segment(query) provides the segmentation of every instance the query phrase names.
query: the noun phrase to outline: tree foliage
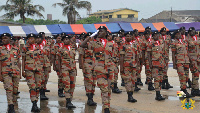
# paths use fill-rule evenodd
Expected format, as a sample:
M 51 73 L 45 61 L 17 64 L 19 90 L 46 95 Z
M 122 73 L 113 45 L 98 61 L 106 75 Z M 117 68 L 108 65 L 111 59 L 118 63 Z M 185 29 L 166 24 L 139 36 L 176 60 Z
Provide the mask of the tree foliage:
M 28 18 L 25 20 L 25 24 L 38 25 L 44 25 L 59 24 L 66 24 L 66 22 L 65 21 L 55 20 L 50 20 L 36 19 L 35 20 L 30 18 Z M 19 23 L 23 23 L 23 20 L 21 19 L 15 21 L 12 19 L 7 19 L 3 21 L 15 22 Z
M 68 24 L 74 24 L 76 23 L 76 19 L 77 15 L 79 18 L 80 16 L 78 12 L 77 9 L 83 9 L 83 8 L 87 10 L 88 11 L 92 10 L 91 9 L 91 3 L 87 1 L 71 0 L 63 0 L 63 2 L 61 3 L 56 3 L 52 5 L 52 6 L 56 7 L 57 5 L 61 7 L 62 9 L 63 7 L 63 16 L 67 16 L 68 20 Z
M 93 16 L 83 19 L 77 21 L 76 24 L 90 24 L 102 22 L 101 18 L 98 18 L 94 16 Z
M 41 11 L 45 11 L 44 7 L 40 5 L 32 5 L 32 1 L 30 0 L 7 0 L 6 4 L 5 5 L 1 5 L 0 7 L 0 11 L 4 10 L 7 13 L 3 15 L 3 17 L 9 19 L 13 19 L 17 16 L 21 16 L 20 17 L 23 21 L 24 24 L 26 19 L 25 15 L 28 16 L 35 16 L 35 15 L 39 17 L 43 17 L 44 19 L 44 17 L 41 13 Z

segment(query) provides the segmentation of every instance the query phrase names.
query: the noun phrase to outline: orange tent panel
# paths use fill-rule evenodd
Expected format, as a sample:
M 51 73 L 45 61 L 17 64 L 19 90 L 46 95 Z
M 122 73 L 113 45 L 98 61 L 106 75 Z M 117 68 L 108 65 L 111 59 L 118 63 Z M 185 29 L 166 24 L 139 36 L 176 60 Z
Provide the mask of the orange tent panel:
M 105 26 L 109 32 L 111 32 L 106 25 L 107 24 L 94 24 L 94 25 L 97 30 L 100 26 Z
M 144 32 L 145 30 L 145 29 L 141 23 L 130 23 L 133 29 L 137 29 L 139 33 L 140 32 Z
M 168 32 L 170 30 L 168 29 L 167 29 L 163 22 L 159 22 L 161 23 L 152 23 L 154 26 L 158 31 L 159 33 L 161 29 L 161 28 L 165 27 Z
M 83 25 L 84 24 L 70 24 L 71 27 L 73 32 L 76 34 L 80 34 L 84 32 L 85 33 L 87 33 L 84 28 Z

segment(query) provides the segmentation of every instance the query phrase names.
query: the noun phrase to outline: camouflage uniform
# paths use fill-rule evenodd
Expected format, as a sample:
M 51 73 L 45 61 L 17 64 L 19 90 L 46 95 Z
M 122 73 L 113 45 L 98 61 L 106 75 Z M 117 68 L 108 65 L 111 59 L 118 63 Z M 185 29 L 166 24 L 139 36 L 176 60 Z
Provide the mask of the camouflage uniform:
M 81 51 L 80 49 L 80 54 L 83 55 L 83 67 L 84 83 L 86 91 L 86 94 L 91 93 L 93 93 L 94 95 L 96 83 L 96 77 L 97 76 L 93 75 L 94 63 L 93 50 L 91 46 L 87 47 L 89 48 L 81 48 L 80 46 Z M 89 41 L 88 43 L 90 43 Z
M 72 100 L 74 91 L 75 88 L 76 76 L 77 75 L 76 72 L 76 63 L 74 58 L 75 58 L 76 53 L 75 48 L 74 48 L 71 46 L 70 45 L 66 47 L 66 45 L 62 45 L 64 46 L 60 47 L 57 53 L 58 56 L 61 57 L 61 73 L 63 84 L 64 84 L 65 98 L 71 98 Z
M 41 79 L 42 79 L 41 85 L 41 89 L 46 89 L 46 85 L 49 77 L 49 73 L 50 63 L 48 56 L 49 48 L 42 43 L 43 44 L 37 45 L 40 47 L 38 47 L 42 52 L 44 54 L 40 54 L 42 55 L 42 59 L 40 59 L 43 70 L 43 75 Z
M 137 64 L 137 57 L 138 47 L 136 43 L 129 42 L 125 42 L 123 45 L 123 46 L 120 47 L 120 55 L 124 55 L 124 61 L 123 65 L 124 69 L 124 74 L 122 76 L 123 80 L 124 79 L 126 91 L 129 92 L 133 92 L 134 90 L 135 82 L 136 78 Z
M 162 41 L 156 41 L 152 39 L 150 43 L 148 44 L 147 48 L 147 52 L 150 52 L 151 56 L 151 61 L 152 67 L 150 67 L 152 71 L 152 75 L 154 79 L 155 92 L 156 91 L 160 91 L 160 87 L 162 82 L 163 77 L 163 73 L 165 64 L 164 56 L 163 56 L 165 51 L 164 44 Z
M 58 72 L 58 66 L 57 68 L 58 64 L 58 58 L 56 54 L 58 51 L 61 46 L 62 48 L 63 43 L 56 43 L 53 47 L 51 51 L 51 54 L 54 55 L 55 61 L 54 60 L 55 64 L 54 66 L 56 70 L 53 70 L 57 72 L 58 78 L 58 87 L 59 89 L 63 89 L 64 87 L 64 85 L 62 81 L 62 76 L 58 76 L 61 74 Z
M 142 41 L 139 36 L 134 38 L 137 38 L 134 40 L 132 40 L 132 44 L 133 42 L 137 47 L 138 48 L 137 51 L 138 58 L 137 62 L 136 71 L 137 69 L 136 74 L 136 82 L 138 78 L 141 79 L 142 63 L 142 54 L 141 45 Z
M 148 59 L 147 54 L 147 46 L 150 42 L 151 39 L 150 38 L 147 40 L 146 41 L 145 37 L 141 38 L 144 39 L 142 41 L 141 48 L 144 55 L 145 53 L 144 58 L 145 56 L 144 61 L 144 63 L 143 63 L 145 66 L 145 71 L 147 82 L 148 83 L 152 82 L 152 76 L 151 69 L 150 68 Z
M 94 72 L 97 77 L 97 84 L 101 91 L 102 100 L 103 108 L 109 108 L 110 106 L 111 87 L 111 83 L 115 82 L 114 81 L 113 78 L 113 74 L 111 75 L 110 73 L 115 71 L 111 70 L 110 71 L 110 67 L 113 63 L 108 62 L 111 60 L 109 53 L 111 48 L 110 47 L 106 47 L 107 45 L 107 40 L 105 39 L 100 39 L 100 41 L 95 40 L 88 43 L 88 47 L 92 47 L 93 48 L 94 58 L 95 56 L 95 61 Z
M 190 36 L 189 35 L 186 39 L 186 40 L 188 44 L 188 54 L 190 61 L 190 68 L 192 75 L 192 88 L 195 89 L 199 89 L 199 81 L 198 83 L 199 78 L 200 62 L 200 49 L 199 51 L 200 45 L 199 47 L 200 43 L 200 38 L 196 36 L 194 36 L 194 38 Z
M 172 52 L 175 52 L 175 63 L 177 67 L 177 72 L 179 76 L 180 85 L 181 89 L 186 89 L 186 77 L 188 76 L 189 66 L 189 59 L 187 51 L 188 51 L 188 46 L 186 42 L 184 41 L 180 41 L 176 39 L 172 42 L 171 46 Z
M 164 80 L 168 79 L 167 73 L 168 69 L 169 55 L 169 50 L 171 43 L 171 37 L 168 35 L 164 35 L 166 36 L 162 36 L 162 40 L 164 43 L 165 48 L 163 49 L 165 50 L 164 53 L 164 64 L 165 62 L 164 70 L 163 75 L 164 73 L 163 77 L 163 81 Z
M 119 49 L 120 49 L 118 44 L 116 43 L 115 42 L 114 46 L 113 59 L 116 66 L 114 68 L 114 83 L 117 83 L 119 70 L 119 60 L 120 56 Z
M 25 72 L 27 83 L 28 87 L 29 85 L 30 93 L 30 97 L 32 102 L 34 101 L 38 101 L 39 93 L 40 87 L 41 89 L 41 84 L 43 73 L 43 69 L 41 64 L 41 60 L 39 59 L 43 59 L 43 55 L 40 55 L 44 53 L 34 44 L 33 45 L 27 44 L 26 46 L 22 48 L 22 56 L 25 57 Z
M 10 50 L 9 50 L 4 46 L 0 47 L 0 60 L 2 63 L 2 68 L 1 72 L 3 80 L 4 86 L 5 91 L 6 89 L 6 93 L 8 105 L 15 103 L 17 100 L 17 95 L 19 83 L 20 77 L 20 70 L 18 65 L 20 57 L 20 51 L 18 47 L 10 45 Z

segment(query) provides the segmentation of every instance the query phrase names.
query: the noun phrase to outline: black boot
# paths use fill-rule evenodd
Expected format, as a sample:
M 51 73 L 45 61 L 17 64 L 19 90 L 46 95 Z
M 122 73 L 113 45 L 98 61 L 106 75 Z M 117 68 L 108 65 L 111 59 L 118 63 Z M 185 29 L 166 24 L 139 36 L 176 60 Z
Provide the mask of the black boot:
M 186 94 L 186 98 L 194 97 L 194 96 L 188 93 L 186 89 L 181 89 L 181 91 L 182 91 Z
M 148 84 L 148 90 L 150 91 L 155 90 L 151 82 Z
M 166 80 L 162 80 L 162 89 L 166 89 L 166 84 L 165 86 Z
M 128 96 L 128 102 L 133 102 L 131 103 L 137 102 L 137 100 L 133 98 L 132 94 L 133 96 L 133 92 L 127 92 Z
M 200 96 L 200 90 L 198 89 L 193 89 L 192 87 L 191 94 L 193 96 Z
M 45 92 L 50 92 L 50 90 L 45 89 Z
M 168 81 L 168 77 L 166 80 L 166 89 L 172 88 L 174 87 L 170 85 Z
M 104 111 L 104 113 L 110 113 L 110 112 L 109 108 L 105 108 Z
M 148 81 L 146 77 L 145 85 L 146 83 L 147 85 L 147 81 Z
M 15 113 L 14 106 L 15 105 L 12 104 L 8 105 L 8 113 Z
M 67 103 L 66 101 L 66 106 L 68 109 L 77 108 L 71 103 L 71 99 L 69 98 L 66 99 Z
M 117 83 L 114 83 L 114 88 L 112 90 L 113 93 L 117 93 L 118 94 L 122 92 L 123 91 L 119 90 L 118 86 L 117 88 Z
M 58 96 L 61 97 L 65 97 L 65 95 L 63 93 L 63 89 L 59 89 L 58 92 Z
M 138 82 L 135 82 L 135 87 L 134 91 L 136 92 L 140 90 L 142 89 L 137 86 L 138 84 Z
M 40 110 L 37 106 L 37 101 L 34 101 L 32 102 L 33 104 L 31 111 L 32 112 L 40 112 Z
M 160 100 L 164 100 L 166 99 L 162 97 L 160 93 L 160 91 L 156 91 L 156 96 L 155 100 L 162 101 Z
M 187 88 L 192 88 L 192 83 L 190 79 L 188 79 L 188 84 Z
M 143 86 L 143 84 L 141 80 L 141 78 L 137 78 L 137 81 L 138 85 Z
M 94 94 L 90 93 L 86 95 L 88 96 L 88 99 L 87 104 L 90 106 L 96 106 L 97 104 L 97 103 L 93 101 L 93 95 Z
M 122 79 L 121 86 L 125 86 L 124 79 Z
M 49 98 L 45 96 L 45 91 L 46 90 L 42 89 L 40 91 L 40 100 L 48 100 Z

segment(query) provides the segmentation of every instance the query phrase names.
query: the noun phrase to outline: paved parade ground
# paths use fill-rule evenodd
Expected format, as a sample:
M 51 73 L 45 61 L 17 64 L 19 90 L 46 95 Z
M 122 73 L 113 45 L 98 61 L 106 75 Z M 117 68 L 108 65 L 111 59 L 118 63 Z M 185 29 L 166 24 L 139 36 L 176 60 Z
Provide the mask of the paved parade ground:
M 148 91 L 148 86 L 144 84 L 144 86 L 138 86 L 142 89 L 138 92 L 134 92 L 133 97 L 139 102 L 133 103 L 127 102 L 127 94 L 125 88 L 120 86 L 121 82 L 121 77 L 119 77 L 118 84 L 119 89 L 123 91 L 121 94 L 116 94 L 112 93 L 111 98 L 111 113 L 200 113 L 200 97 L 191 98 L 195 100 L 195 101 L 193 110 L 189 109 L 187 110 L 183 110 L 181 100 L 176 96 L 176 92 L 180 90 L 180 85 L 178 76 L 176 70 L 172 69 L 172 65 L 170 62 L 168 72 L 170 84 L 174 86 L 174 88 L 167 90 L 161 90 L 161 94 L 167 99 L 161 102 L 155 100 L 156 91 Z M 90 107 L 86 105 L 87 99 L 85 92 L 84 84 L 83 79 L 82 70 L 78 69 L 78 72 L 76 86 L 74 94 L 74 100 L 72 102 L 77 108 L 73 110 L 67 110 L 66 107 L 65 98 L 59 98 L 57 94 L 58 93 L 57 82 L 57 77 L 56 72 L 52 71 L 50 75 L 49 81 L 47 87 L 51 92 L 46 94 L 47 97 L 49 97 L 49 101 L 43 101 L 38 103 L 41 109 L 41 113 L 101 113 L 102 111 L 101 97 L 100 93 L 100 89 L 96 87 L 95 95 L 93 100 L 99 104 L 95 107 Z M 15 108 L 18 113 L 30 113 L 31 108 L 32 104 L 29 97 L 29 89 L 23 77 L 20 83 L 19 89 L 20 93 L 20 97 L 18 100 L 18 108 Z M 6 113 L 7 109 L 7 102 L 5 92 L 3 88 L 3 84 L 1 81 L 0 86 L 0 113 Z M 144 68 L 143 66 L 142 75 L 142 82 L 144 83 L 146 77 L 144 73 Z M 188 92 L 191 93 L 191 89 L 188 89 Z M 191 79 L 191 72 L 190 77 Z M 77 65 L 78 68 L 78 62 Z

